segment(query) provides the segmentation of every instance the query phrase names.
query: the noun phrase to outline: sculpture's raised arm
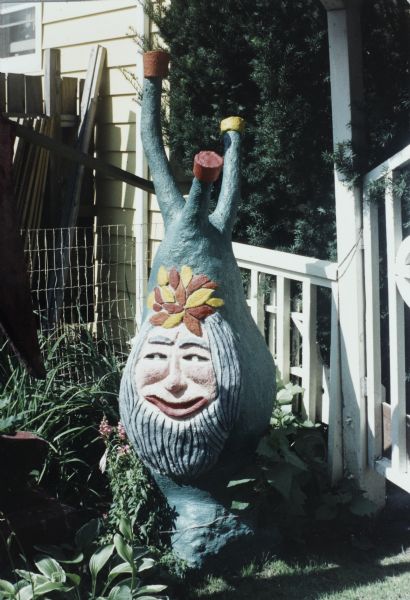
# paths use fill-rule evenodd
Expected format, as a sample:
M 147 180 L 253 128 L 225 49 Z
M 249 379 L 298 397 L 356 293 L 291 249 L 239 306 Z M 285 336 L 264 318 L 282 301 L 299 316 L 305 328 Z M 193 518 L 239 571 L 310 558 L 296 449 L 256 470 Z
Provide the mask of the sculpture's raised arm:
M 194 178 L 186 204 L 184 211 L 184 216 L 188 223 L 194 226 L 200 227 L 208 224 L 208 213 L 211 190 L 211 185 L 217 180 L 220 175 L 224 161 L 219 155 L 211 151 L 201 151 L 194 157 Z
M 166 52 L 157 51 L 145 53 L 144 58 L 144 79 L 141 124 L 141 136 L 144 149 L 148 162 L 165 226 L 174 218 L 185 205 L 183 198 L 174 180 L 164 148 L 162 136 L 160 115 L 161 103 L 162 78 L 166 77 L 169 56 Z
M 224 134 L 224 141 L 225 147 L 223 177 L 221 190 L 216 208 L 210 217 L 211 223 L 221 232 L 230 235 L 234 224 L 239 203 L 240 197 L 240 154 L 241 134 L 244 128 L 244 121 L 239 117 L 230 117 L 221 121 L 221 130 Z

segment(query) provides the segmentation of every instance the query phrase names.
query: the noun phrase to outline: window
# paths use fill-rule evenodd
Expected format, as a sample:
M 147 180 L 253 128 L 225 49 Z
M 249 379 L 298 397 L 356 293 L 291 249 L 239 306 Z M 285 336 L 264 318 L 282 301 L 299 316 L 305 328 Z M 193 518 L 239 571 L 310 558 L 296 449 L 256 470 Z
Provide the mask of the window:
M 7 72 L 22 72 L 26 73 L 41 70 L 41 3 L 35 2 L 9 2 L 7 3 L 0 3 L 0 71 Z

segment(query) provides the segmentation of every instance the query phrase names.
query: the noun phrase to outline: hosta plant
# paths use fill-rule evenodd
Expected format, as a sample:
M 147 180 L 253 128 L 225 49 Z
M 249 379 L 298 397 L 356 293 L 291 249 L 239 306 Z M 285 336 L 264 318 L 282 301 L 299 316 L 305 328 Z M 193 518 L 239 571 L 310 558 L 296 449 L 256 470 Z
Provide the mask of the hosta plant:
M 113 543 L 101 546 L 96 543 L 100 529 L 99 520 L 92 520 L 81 528 L 76 534 L 74 547 L 61 546 L 44 548 L 42 553 L 34 561 L 33 569 L 15 569 L 13 573 L 16 580 L 13 582 L 0 578 L 0 600 L 33 600 L 39 598 L 51 600 L 132 600 L 137 598 L 141 600 L 158 600 L 167 596 L 157 596 L 166 589 L 166 585 L 147 584 L 143 581 L 154 565 L 154 560 L 147 556 L 147 550 L 142 547 L 135 547 L 132 523 L 124 517 L 120 524 L 120 531 L 115 534 Z

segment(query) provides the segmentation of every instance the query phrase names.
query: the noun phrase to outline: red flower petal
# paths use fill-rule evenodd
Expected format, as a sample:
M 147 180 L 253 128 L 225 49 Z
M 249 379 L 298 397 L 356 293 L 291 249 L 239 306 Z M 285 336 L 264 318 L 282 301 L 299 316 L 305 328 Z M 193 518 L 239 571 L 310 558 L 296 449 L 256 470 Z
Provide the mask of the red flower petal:
M 180 276 L 177 270 L 176 270 L 174 266 L 169 272 L 169 282 L 173 289 L 176 290 L 179 284 L 180 280 Z
M 210 281 L 201 286 L 207 289 L 217 289 L 219 286 L 216 282 L 212 281 Z
M 168 312 L 162 311 L 150 317 L 150 322 L 154 325 L 159 326 L 163 324 L 167 319 L 169 316 Z
M 201 325 L 198 319 L 197 319 L 188 313 L 185 313 L 185 315 L 183 321 L 189 331 L 195 335 L 199 336 L 197 337 L 202 337 L 202 330 Z
M 181 280 L 175 292 L 176 302 L 182 306 L 184 306 L 186 302 L 186 290 Z
M 209 278 L 205 275 L 195 275 L 191 280 L 187 287 L 187 295 L 189 295 L 193 292 L 199 289 L 209 282 Z
M 174 314 L 182 312 L 184 310 L 183 306 L 180 305 L 176 303 L 164 303 L 163 305 L 163 309 L 164 309 L 170 314 Z
M 201 320 L 214 313 L 214 309 L 210 306 L 206 305 L 202 305 L 202 306 L 187 309 L 187 313 L 188 313 L 197 319 Z
M 155 300 L 158 304 L 162 305 L 163 303 L 163 301 L 160 289 L 159 287 L 155 287 L 154 290 L 154 294 Z
M 153 306 L 153 310 L 156 312 L 158 312 L 162 310 L 162 306 L 160 304 L 156 303 L 154 303 Z

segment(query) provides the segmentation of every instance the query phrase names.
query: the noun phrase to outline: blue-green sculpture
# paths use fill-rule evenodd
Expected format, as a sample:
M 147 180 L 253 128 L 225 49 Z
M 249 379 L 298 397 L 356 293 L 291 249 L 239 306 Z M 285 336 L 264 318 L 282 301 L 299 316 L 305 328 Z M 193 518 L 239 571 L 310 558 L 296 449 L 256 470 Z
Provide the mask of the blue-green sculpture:
M 201 152 L 195 158 L 193 183 L 187 200 L 182 196 L 172 176 L 163 145 L 160 120 L 161 85 L 165 70 L 157 65 L 149 72 L 150 61 L 163 57 L 163 52 L 145 54 L 147 71 L 144 81 L 141 130 L 143 143 L 165 225 L 165 234 L 155 258 L 148 285 L 149 294 L 142 325 L 126 365 L 120 391 L 121 418 L 137 454 L 150 470 L 176 514 L 173 548 L 190 566 L 201 567 L 211 558 L 249 545 L 255 534 L 252 526 L 231 513 L 225 503 L 227 483 L 232 473 L 253 451 L 269 423 L 274 395 L 275 375 L 273 360 L 261 335 L 252 318 L 244 295 L 241 276 L 232 251 L 231 235 L 240 196 L 240 146 L 243 121 L 237 117 L 226 118 L 220 127 L 224 132 L 225 152 L 224 159 L 212 152 Z M 212 183 L 219 175 L 223 164 L 221 191 L 216 209 L 209 215 L 209 203 Z

